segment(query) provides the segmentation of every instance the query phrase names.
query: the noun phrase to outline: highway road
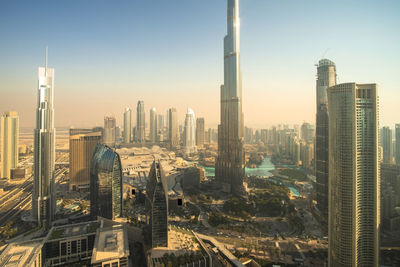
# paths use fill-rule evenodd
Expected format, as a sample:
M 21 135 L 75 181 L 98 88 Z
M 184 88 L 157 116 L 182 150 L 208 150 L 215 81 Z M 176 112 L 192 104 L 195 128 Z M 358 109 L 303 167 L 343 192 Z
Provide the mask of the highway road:
M 0 197 L 0 226 L 5 225 L 9 221 L 14 220 L 22 211 L 31 209 L 32 196 L 33 186 L 33 177 L 29 177 L 23 184 L 14 186 L 9 192 L 7 192 Z M 67 170 L 67 168 L 63 168 L 55 171 L 55 178 L 56 184 Z

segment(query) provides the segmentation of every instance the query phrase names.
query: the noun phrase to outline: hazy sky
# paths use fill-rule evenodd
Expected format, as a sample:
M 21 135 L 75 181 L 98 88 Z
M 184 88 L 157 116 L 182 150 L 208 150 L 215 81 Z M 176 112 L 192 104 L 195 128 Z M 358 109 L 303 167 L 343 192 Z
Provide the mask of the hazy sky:
M 219 120 L 219 109 L 220 85 L 223 81 L 223 38 L 226 33 L 226 0 L 86 0 L 30 1 L 6 0 L 0 2 L 0 111 L 15 110 L 19 112 L 21 127 L 34 126 L 35 118 L 37 78 L 37 67 L 44 65 L 44 46 L 49 45 L 49 66 L 55 68 L 55 123 L 57 127 L 73 125 L 77 127 L 102 125 L 104 115 L 116 115 L 118 125 L 122 125 L 123 110 L 128 106 L 135 111 L 132 118 L 136 118 L 136 105 L 138 100 L 144 100 L 147 120 L 150 108 L 154 106 L 164 114 L 169 107 L 177 107 L 179 114 L 179 119 L 182 123 L 187 107 L 191 107 L 198 117 L 205 117 L 207 127 L 215 127 Z M 243 79 L 243 104 L 245 124 L 254 127 L 262 127 L 279 123 L 299 123 L 315 120 L 315 64 L 323 55 L 336 63 L 339 82 L 379 83 L 381 125 L 391 125 L 400 121 L 400 0 L 390 1 L 242 0 L 240 5 L 241 27 L 241 64 Z

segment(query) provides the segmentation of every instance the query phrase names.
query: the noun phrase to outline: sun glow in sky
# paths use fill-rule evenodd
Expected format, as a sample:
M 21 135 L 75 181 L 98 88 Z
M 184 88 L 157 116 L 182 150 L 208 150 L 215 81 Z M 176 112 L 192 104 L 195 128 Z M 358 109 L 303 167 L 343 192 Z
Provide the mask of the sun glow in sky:
M 118 125 L 122 125 L 124 108 L 129 106 L 135 113 L 137 101 L 144 100 L 147 120 L 152 106 L 164 115 L 170 106 L 178 109 L 180 124 L 183 120 L 188 107 L 192 108 L 198 117 L 205 117 L 206 127 L 216 127 L 219 121 L 219 108 L 220 86 L 223 82 L 223 39 L 226 33 L 226 0 L 135 0 L 131 1 L 91 0 L 62 0 L 58 1 L 0 1 L 0 112 L 15 110 L 19 112 L 21 127 L 34 127 L 37 89 L 37 67 L 45 65 L 44 46 L 49 45 L 49 67 L 55 68 L 55 125 L 83 127 L 103 124 L 103 116 L 116 115 Z M 380 97 L 380 124 L 393 127 L 394 123 L 400 123 L 400 66 L 400 1 L 340 1 L 242 0 L 240 5 L 241 29 L 241 66 L 243 82 L 243 106 L 245 125 L 253 127 L 264 127 L 279 123 L 300 124 L 304 121 L 315 122 L 315 94 L 316 64 L 323 56 L 337 63 L 338 82 L 377 83 Z

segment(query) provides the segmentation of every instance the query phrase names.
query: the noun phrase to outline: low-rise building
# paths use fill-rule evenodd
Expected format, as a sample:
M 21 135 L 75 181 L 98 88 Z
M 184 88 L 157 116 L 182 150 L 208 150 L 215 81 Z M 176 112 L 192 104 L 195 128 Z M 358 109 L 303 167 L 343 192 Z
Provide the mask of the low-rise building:
M 97 231 L 91 261 L 93 267 L 111 266 L 128 267 L 129 249 L 127 231 L 125 225 L 114 225 L 109 227 L 103 228 L 98 228 Z
M 36 239 L 38 240 L 33 240 L 22 242 L 18 242 L 9 244 L 0 256 L 0 266 L 11 267 L 18 267 L 22 266 L 27 267 L 39 267 L 43 265 L 42 260 L 42 255 L 43 239 Z

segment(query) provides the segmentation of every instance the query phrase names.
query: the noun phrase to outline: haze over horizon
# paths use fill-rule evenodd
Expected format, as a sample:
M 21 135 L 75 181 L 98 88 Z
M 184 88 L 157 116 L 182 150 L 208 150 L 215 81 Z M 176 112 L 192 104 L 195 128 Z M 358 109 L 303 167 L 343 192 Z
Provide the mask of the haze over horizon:
M 104 115 L 115 115 L 118 125 L 122 125 L 123 110 L 128 106 L 134 111 L 132 118 L 136 118 L 136 105 L 138 100 L 144 100 L 147 121 L 150 108 L 155 107 L 164 116 L 168 108 L 176 107 L 182 124 L 188 106 L 193 109 L 197 117 L 205 117 L 206 127 L 215 127 L 219 123 L 220 99 L 220 86 L 223 82 L 223 39 L 226 33 L 226 1 L 205 0 L 197 1 L 110 1 L 43 1 L 39 2 L 17 1 L 0 1 L 0 34 L 2 38 L 0 53 L 0 112 L 13 109 L 19 113 L 21 127 L 33 127 L 35 123 L 35 114 L 37 95 L 37 68 L 44 65 L 44 47 L 49 45 L 49 67 L 55 68 L 55 127 L 79 127 L 102 126 Z M 300 124 L 304 121 L 315 123 L 315 88 L 316 64 L 323 56 L 335 62 L 338 75 L 338 82 L 377 83 L 380 97 L 380 126 L 399 124 L 400 77 L 397 72 L 400 59 L 400 19 L 398 15 L 400 3 L 396 1 L 363 1 L 362 5 L 356 1 L 317 2 L 309 0 L 300 2 L 249 0 L 241 2 L 241 64 L 243 83 L 243 106 L 245 126 L 264 127 L 279 123 Z

